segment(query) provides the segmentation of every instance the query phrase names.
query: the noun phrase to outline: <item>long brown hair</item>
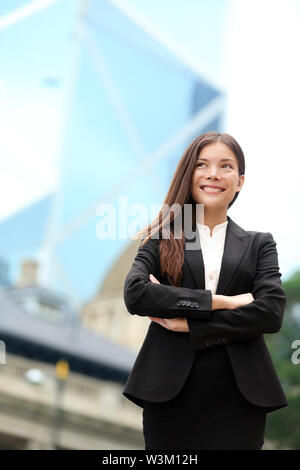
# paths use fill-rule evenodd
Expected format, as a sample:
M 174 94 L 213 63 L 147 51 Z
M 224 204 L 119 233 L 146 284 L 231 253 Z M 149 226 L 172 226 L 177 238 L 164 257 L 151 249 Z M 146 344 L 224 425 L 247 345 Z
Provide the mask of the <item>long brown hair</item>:
M 193 174 L 199 154 L 205 145 L 220 141 L 227 145 L 233 152 L 237 158 L 238 164 L 239 175 L 245 174 L 245 161 L 243 152 L 237 141 L 230 134 L 211 131 L 202 134 L 193 140 L 188 146 L 184 152 L 178 164 L 170 185 L 162 207 L 156 219 L 138 234 L 143 238 L 141 246 L 150 238 L 161 238 L 164 228 L 168 224 L 168 234 L 169 238 L 162 238 L 159 243 L 160 263 L 161 273 L 167 278 L 169 282 L 175 286 L 180 286 L 182 279 L 182 267 L 184 260 L 184 253 L 185 239 L 183 227 L 184 221 L 184 214 L 182 210 L 185 204 L 191 204 L 192 208 L 192 223 L 195 224 L 196 216 L 196 203 L 190 192 L 192 178 Z M 182 238 L 174 238 L 174 221 L 180 214 L 182 222 Z M 228 206 L 229 209 L 240 193 L 236 192 L 234 197 Z M 174 211 L 169 209 L 175 204 Z

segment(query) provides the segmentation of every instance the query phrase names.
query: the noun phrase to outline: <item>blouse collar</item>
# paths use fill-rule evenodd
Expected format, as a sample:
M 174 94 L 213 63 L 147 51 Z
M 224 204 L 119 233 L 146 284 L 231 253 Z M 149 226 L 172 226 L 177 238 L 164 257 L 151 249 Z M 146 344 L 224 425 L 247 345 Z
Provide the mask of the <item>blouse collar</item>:
M 224 222 L 216 225 L 215 225 L 212 231 L 212 234 L 217 232 L 221 232 L 226 231 L 228 220 Z M 197 224 L 198 229 L 202 232 L 208 232 L 210 235 L 210 228 L 206 225 L 198 223 Z

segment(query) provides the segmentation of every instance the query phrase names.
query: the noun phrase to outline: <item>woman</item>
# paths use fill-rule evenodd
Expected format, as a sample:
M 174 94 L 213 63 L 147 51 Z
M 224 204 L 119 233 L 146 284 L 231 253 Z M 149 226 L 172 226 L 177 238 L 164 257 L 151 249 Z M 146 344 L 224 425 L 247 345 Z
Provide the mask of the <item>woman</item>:
M 231 135 L 208 131 L 196 138 L 186 149 L 178 165 L 162 208 L 156 220 L 141 233 L 148 234 L 141 244 L 124 284 L 124 301 L 129 312 L 152 319 L 145 339 L 125 386 L 123 393 L 127 398 L 143 408 L 143 430 L 146 449 L 172 450 L 177 449 L 203 450 L 240 449 L 260 450 L 263 444 L 267 413 L 288 405 L 286 397 L 279 381 L 263 337 L 264 333 L 277 333 L 281 327 L 286 301 L 286 295 L 281 283 L 276 245 L 271 232 L 246 231 L 228 216 L 227 212 L 236 199 L 244 183 L 245 163 L 242 149 Z M 199 206 L 204 210 L 204 214 L 198 211 Z

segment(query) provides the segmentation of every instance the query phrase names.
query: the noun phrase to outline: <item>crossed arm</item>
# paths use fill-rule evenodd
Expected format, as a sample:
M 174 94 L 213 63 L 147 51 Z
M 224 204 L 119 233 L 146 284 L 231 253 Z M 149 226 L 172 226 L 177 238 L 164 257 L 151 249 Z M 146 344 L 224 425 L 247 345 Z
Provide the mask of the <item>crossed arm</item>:
M 140 247 L 129 272 L 126 277 L 124 285 L 123 293 L 125 304 L 129 313 L 141 316 L 149 316 L 169 319 L 179 317 L 207 319 L 211 317 L 212 301 L 212 294 L 210 290 L 194 289 L 184 287 L 168 286 L 170 285 L 152 283 L 149 278 L 150 273 L 157 277 L 158 268 L 157 261 L 159 259 L 158 246 L 158 240 L 150 239 Z
M 233 296 L 217 295 L 212 295 L 212 310 L 221 309 L 221 308 L 232 309 L 236 307 L 240 307 L 249 303 L 253 301 L 254 299 L 251 293 L 242 294 Z M 189 324 L 186 317 L 181 317 L 169 319 L 153 317 L 149 316 L 151 320 L 172 331 L 185 332 L 189 332 L 190 330 Z M 158 280 L 151 274 L 149 276 L 150 281 L 157 284 L 160 284 Z
M 245 305 L 231 310 L 225 309 L 218 309 L 212 312 L 211 319 L 202 323 L 187 319 L 189 327 L 191 345 L 194 350 L 203 349 L 205 338 L 222 336 L 225 343 L 229 343 L 249 338 L 278 332 L 281 327 L 285 310 L 286 300 L 286 293 L 282 286 L 281 277 L 278 265 L 278 256 L 275 242 L 271 233 L 267 232 L 264 236 L 259 249 L 256 271 L 252 286 L 252 294 L 255 300 Z
M 195 350 L 203 348 L 205 338 L 216 336 L 222 336 L 227 343 L 261 335 L 267 333 L 275 333 L 281 328 L 286 302 L 286 294 L 281 283 L 276 246 L 272 234 L 268 232 L 264 234 L 259 250 L 257 262 L 256 274 L 252 286 L 253 301 L 237 308 L 220 308 L 217 302 L 229 296 L 213 296 L 210 290 L 191 289 L 180 287 L 168 286 L 151 282 L 148 275 L 157 273 L 157 241 L 151 239 L 144 245 L 140 247 L 131 269 L 126 278 L 124 288 L 124 298 L 127 309 L 130 313 L 149 317 L 164 326 L 160 319 L 167 319 L 175 318 L 174 324 L 186 326 L 180 331 L 189 331 L 192 348 Z M 192 299 L 192 303 L 196 303 L 198 307 L 185 306 L 177 305 L 178 301 L 185 298 Z

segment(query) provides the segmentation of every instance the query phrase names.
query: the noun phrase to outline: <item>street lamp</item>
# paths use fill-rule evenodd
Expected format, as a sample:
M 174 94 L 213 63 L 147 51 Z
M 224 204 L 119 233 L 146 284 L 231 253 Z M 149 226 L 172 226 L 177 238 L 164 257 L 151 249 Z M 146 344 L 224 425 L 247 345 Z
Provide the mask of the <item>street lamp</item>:
M 67 361 L 62 359 L 56 363 L 55 375 L 56 391 L 56 396 L 54 412 L 53 420 L 52 437 L 52 443 L 53 449 L 59 449 L 59 432 L 61 428 L 62 418 L 62 410 L 63 396 L 65 385 L 65 383 L 69 373 L 69 365 Z

